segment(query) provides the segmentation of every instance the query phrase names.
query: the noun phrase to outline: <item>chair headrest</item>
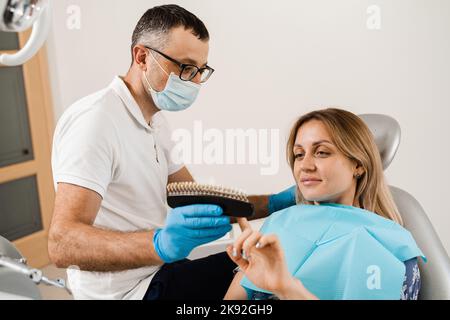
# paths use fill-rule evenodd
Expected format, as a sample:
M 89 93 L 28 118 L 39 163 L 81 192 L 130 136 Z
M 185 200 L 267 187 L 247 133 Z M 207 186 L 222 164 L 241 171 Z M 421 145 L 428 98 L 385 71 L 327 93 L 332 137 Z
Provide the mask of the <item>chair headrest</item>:
M 376 114 L 364 114 L 359 116 L 367 125 L 371 131 L 375 139 L 376 144 L 379 150 L 384 170 L 388 168 L 395 156 L 400 144 L 401 138 L 401 129 L 399 124 L 396 120 L 391 117 L 386 115 Z

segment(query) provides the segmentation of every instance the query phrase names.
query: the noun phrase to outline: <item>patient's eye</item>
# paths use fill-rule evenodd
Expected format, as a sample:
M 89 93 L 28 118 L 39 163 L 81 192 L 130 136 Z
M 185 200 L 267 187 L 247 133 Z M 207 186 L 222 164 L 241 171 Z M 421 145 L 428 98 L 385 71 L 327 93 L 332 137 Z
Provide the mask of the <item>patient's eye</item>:
M 294 155 L 294 159 L 297 160 L 303 157 L 304 156 L 303 153 L 297 153 L 295 154 Z
M 326 157 L 330 155 L 331 154 L 327 149 L 322 146 L 319 146 L 316 150 L 316 155 L 318 155 L 320 157 Z

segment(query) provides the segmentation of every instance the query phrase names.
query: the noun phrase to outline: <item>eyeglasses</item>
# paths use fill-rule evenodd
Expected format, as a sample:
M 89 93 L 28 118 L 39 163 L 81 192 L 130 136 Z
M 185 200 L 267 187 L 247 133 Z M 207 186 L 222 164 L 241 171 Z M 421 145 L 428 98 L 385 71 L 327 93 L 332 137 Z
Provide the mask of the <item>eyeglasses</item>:
M 180 79 L 184 81 L 191 81 L 196 77 L 199 72 L 201 76 L 199 81 L 204 84 L 211 76 L 215 70 L 208 66 L 203 67 L 205 68 L 200 68 L 194 65 L 182 63 L 176 60 L 157 50 L 146 46 L 144 47 L 155 52 L 159 54 L 168 60 L 176 64 L 181 70 L 180 75 Z

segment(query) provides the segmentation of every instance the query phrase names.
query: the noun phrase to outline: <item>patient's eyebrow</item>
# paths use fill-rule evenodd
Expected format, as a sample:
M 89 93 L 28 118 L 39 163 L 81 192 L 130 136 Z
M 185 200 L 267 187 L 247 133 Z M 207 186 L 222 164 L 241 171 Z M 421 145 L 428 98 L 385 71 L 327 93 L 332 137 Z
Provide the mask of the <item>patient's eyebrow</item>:
M 320 140 L 315 142 L 311 145 L 314 146 L 324 143 L 332 144 L 333 143 L 327 140 Z M 303 147 L 301 144 L 297 144 L 297 143 L 293 146 L 298 147 L 302 147 L 303 149 Z

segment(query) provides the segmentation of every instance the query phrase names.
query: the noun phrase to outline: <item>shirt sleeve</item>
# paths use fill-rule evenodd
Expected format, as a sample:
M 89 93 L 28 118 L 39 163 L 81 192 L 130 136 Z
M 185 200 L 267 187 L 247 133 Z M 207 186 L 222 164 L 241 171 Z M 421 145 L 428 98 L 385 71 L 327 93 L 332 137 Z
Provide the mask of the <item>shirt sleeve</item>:
M 59 183 L 67 183 L 79 186 L 95 191 L 103 198 L 110 183 L 118 171 L 118 159 L 119 155 L 118 146 L 117 132 L 113 122 L 106 113 L 96 110 L 94 108 L 79 115 L 65 120 L 63 124 L 57 128 L 54 139 L 52 159 L 52 164 L 55 187 Z

